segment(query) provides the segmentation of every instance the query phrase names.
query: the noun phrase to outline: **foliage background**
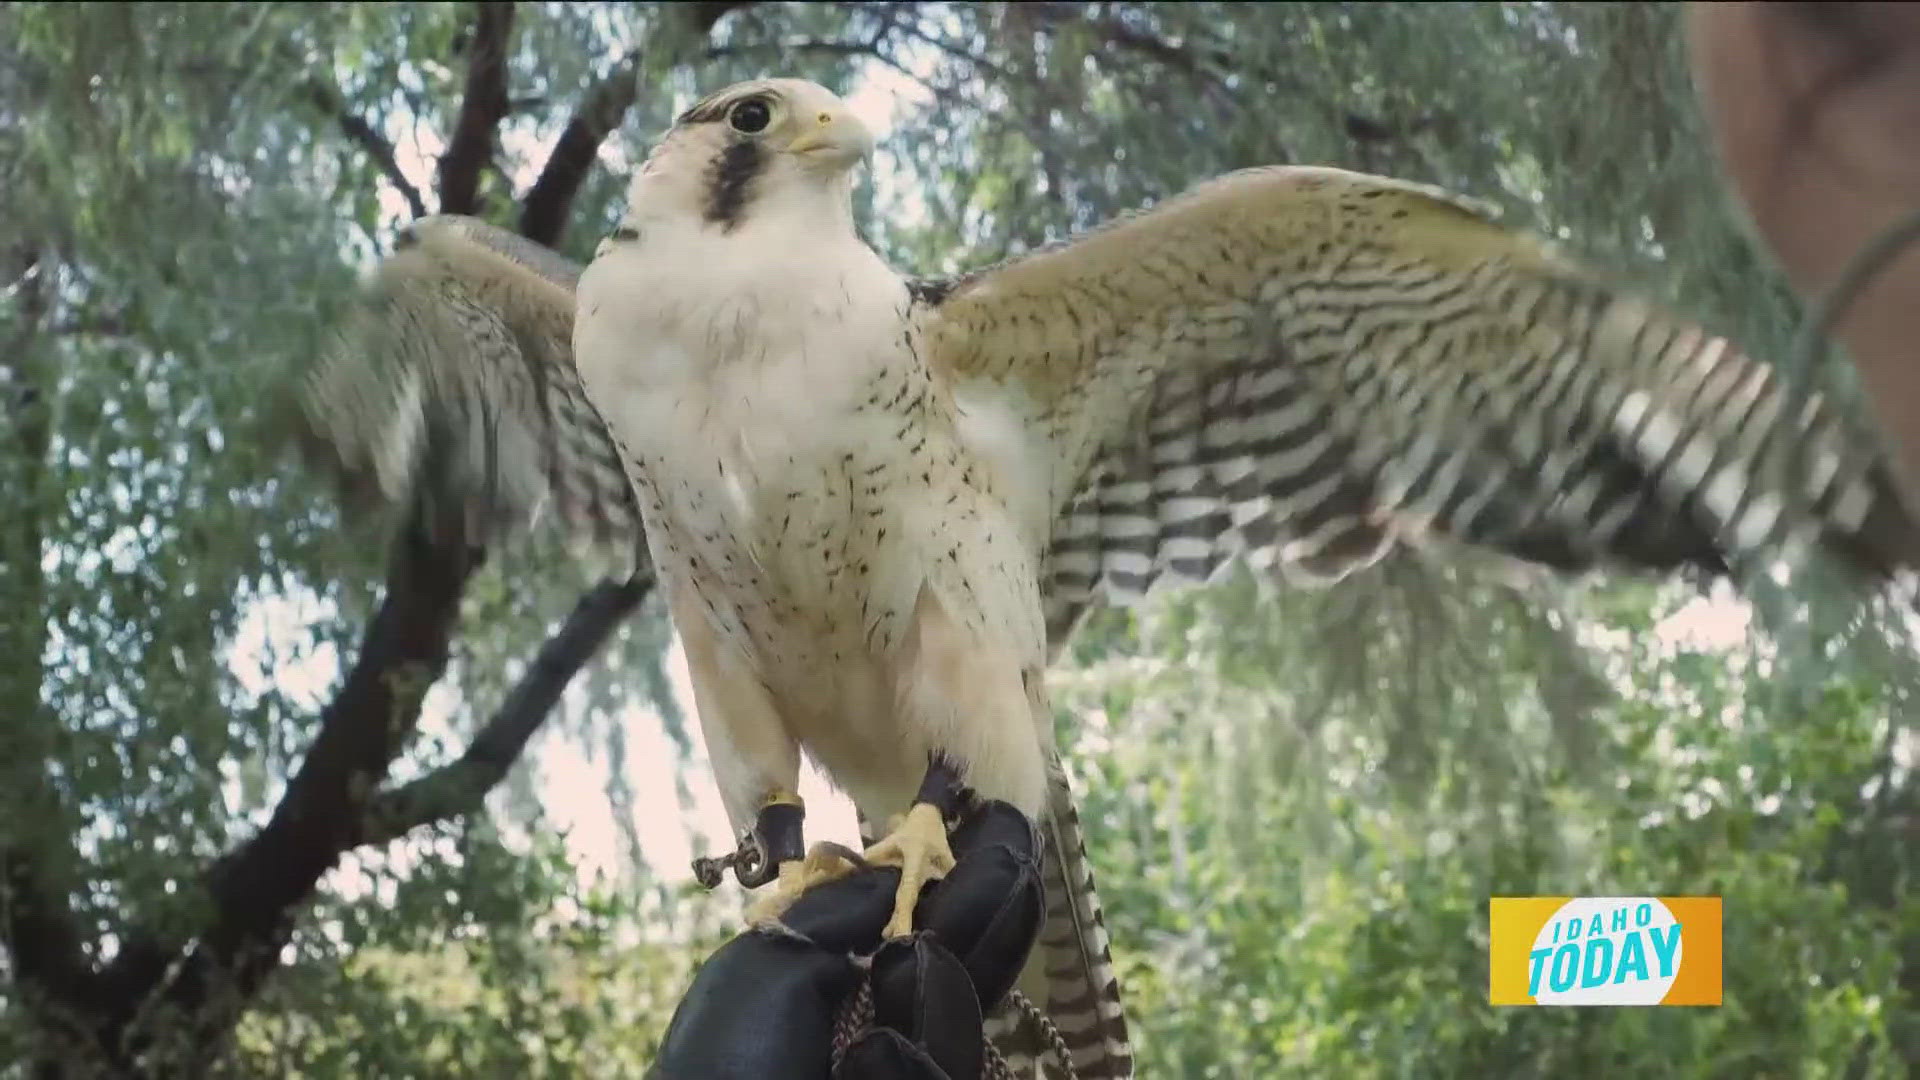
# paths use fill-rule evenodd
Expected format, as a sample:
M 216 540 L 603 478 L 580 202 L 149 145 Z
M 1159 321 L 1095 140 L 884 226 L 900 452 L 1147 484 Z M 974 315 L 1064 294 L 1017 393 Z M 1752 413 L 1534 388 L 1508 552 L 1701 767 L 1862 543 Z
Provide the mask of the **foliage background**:
M 284 448 L 284 381 L 352 297 L 355 277 L 416 211 L 453 207 L 555 235 L 581 259 L 616 215 L 624 168 L 693 96 L 739 78 L 775 72 L 902 93 L 860 213 L 871 238 L 898 265 L 928 274 L 999 259 L 1231 168 L 1278 162 L 1329 163 L 1436 183 L 1482 198 L 1767 356 L 1785 347 L 1798 309 L 1746 238 L 1717 181 L 1685 72 L 1674 6 L 1657 4 L 524 4 L 0 6 L 0 343 L 0 690 L 15 707 L 0 727 L 1 1075 L 89 1075 L 47 1001 L 91 1001 L 141 934 L 205 942 L 208 868 L 267 823 L 317 734 L 382 592 L 384 532 L 348 522 Z M 1615 578 L 1566 586 L 1445 552 L 1396 559 L 1325 592 L 1241 579 L 1095 619 L 1057 672 L 1060 728 L 1081 793 L 1147 1076 L 1902 1076 L 1920 1059 L 1920 920 L 1911 625 L 1816 578 L 1752 583 L 1753 616 L 1728 594 Z M 277 972 L 220 1019 L 170 1014 L 150 1023 L 222 1076 L 638 1076 L 693 964 L 733 923 L 738 897 L 691 891 L 679 866 L 648 865 L 641 833 L 677 829 L 711 785 L 664 664 L 670 635 L 650 603 L 615 634 L 481 811 L 352 848 L 286 930 Z M 1485 896 L 1534 893 L 1718 893 L 1727 897 L 1727 1004 L 1719 1010 L 1492 1010 L 1485 1005 Z M 535 540 L 493 558 L 467 586 L 449 672 L 395 757 L 392 781 L 423 775 L 462 752 L 589 580 Z M 618 873 L 588 874 L 542 798 L 541 762 L 585 760 L 618 828 Z M 612 135 L 589 146 L 561 217 L 533 220 L 556 153 L 583 117 Z M 672 758 L 672 801 L 635 789 L 633 754 Z M 461 138 L 477 101 L 494 123 Z M 70 943 L 71 971 L 40 961 Z

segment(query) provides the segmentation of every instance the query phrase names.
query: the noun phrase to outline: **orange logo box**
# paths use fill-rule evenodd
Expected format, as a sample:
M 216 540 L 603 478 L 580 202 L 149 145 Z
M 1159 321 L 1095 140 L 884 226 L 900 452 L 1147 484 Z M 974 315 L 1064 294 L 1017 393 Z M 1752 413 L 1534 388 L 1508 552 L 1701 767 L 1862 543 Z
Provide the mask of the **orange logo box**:
M 1489 998 L 1492 1005 L 1626 1006 L 1635 1005 L 1720 1005 L 1722 1001 L 1722 902 L 1720 897 L 1494 897 L 1490 899 Z

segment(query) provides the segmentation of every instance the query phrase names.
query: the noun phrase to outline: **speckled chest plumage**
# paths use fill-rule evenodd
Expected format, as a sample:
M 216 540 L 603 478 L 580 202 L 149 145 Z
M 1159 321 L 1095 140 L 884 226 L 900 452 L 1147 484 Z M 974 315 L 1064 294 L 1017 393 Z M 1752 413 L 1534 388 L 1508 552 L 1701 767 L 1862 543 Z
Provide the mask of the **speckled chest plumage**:
M 1023 668 L 1044 656 L 1033 541 L 1022 534 L 1004 498 L 1008 463 L 984 461 L 969 440 L 959 405 L 922 358 L 907 289 L 864 245 L 857 252 L 814 252 L 804 268 L 759 265 L 706 289 L 700 279 L 715 268 L 662 275 L 636 257 L 634 315 L 624 348 L 582 348 L 582 372 L 619 443 L 640 498 L 648 545 L 677 613 L 697 612 L 763 687 L 790 734 L 856 795 L 865 774 L 913 784 L 924 765 L 923 732 L 904 705 L 893 658 L 908 646 L 917 607 L 928 594 L 963 631 L 1008 651 Z M 612 319 L 593 324 L 620 333 Z
M 925 372 L 905 349 L 896 360 L 865 371 L 854 394 L 828 390 L 821 373 L 729 373 L 689 395 L 671 420 L 631 449 L 650 548 L 669 587 L 685 590 L 726 641 L 748 653 L 766 678 L 794 668 L 819 678 L 822 666 L 845 662 L 853 651 L 884 655 L 897 647 L 920 582 L 922 560 L 935 555 L 957 560 L 960 536 L 981 514 L 985 497 Z M 745 379 L 761 384 L 752 390 L 721 386 Z

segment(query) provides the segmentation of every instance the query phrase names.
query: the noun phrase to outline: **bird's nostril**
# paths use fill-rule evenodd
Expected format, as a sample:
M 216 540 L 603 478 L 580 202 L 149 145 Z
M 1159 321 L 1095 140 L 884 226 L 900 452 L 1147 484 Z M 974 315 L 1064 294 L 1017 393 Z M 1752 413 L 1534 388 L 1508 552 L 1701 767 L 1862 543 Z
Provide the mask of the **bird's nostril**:
M 825 125 L 831 122 L 832 116 L 829 112 L 822 112 L 817 115 L 818 123 Z

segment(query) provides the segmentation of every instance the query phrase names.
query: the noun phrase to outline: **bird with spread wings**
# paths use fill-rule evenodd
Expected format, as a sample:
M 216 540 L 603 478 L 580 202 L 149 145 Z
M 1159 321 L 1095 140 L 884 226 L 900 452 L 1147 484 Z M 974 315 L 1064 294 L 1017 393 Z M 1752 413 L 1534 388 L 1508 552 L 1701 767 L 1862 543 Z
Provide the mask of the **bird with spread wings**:
M 626 214 L 583 273 L 544 249 L 470 218 L 416 221 L 379 272 L 359 320 L 302 381 L 310 433 L 344 475 L 390 501 L 433 500 L 495 536 L 545 517 L 588 546 L 652 564 L 685 650 L 698 716 L 728 815 L 765 863 L 759 918 L 850 864 L 837 848 L 801 849 L 797 773 L 804 753 L 885 833 L 863 858 L 903 869 L 893 933 L 908 931 L 914 896 L 950 864 L 944 820 L 955 790 L 1007 801 L 1034 819 L 1044 839 L 1048 914 L 1026 988 L 1043 999 L 1083 1078 L 1130 1075 L 1132 1052 L 1070 793 L 1056 759 L 1044 675 L 1050 656 L 1091 603 L 1136 598 L 1163 581 L 1207 581 L 1235 558 L 1301 579 L 1334 579 L 1402 544 L 1443 537 L 1568 572 L 1599 565 L 1724 573 L 1755 558 L 1812 546 L 1875 581 L 1911 567 L 1917 538 L 1872 440 L 1829 404 L 1788 396 L 1770 367 L 1608 284 L 1466 202 L 1418 185 L 1326 168 L 1276 167 L 1233 173 L 1067 243 L 947 282 L 911 281 L 888 267 L 855 232 L 850 190 L 873 139 L 838 97 L 814 83 L 776 78 L 724 88 L 684 113 L 632 180 Z

